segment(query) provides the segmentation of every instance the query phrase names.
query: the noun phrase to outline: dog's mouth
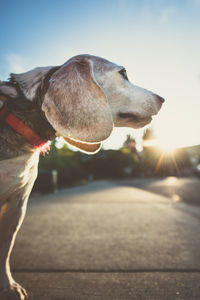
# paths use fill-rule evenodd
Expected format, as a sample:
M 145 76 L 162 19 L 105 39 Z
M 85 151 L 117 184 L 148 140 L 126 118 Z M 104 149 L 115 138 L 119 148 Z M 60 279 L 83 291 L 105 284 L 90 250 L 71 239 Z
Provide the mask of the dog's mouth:
M 148 124 L 152 121 L 152 116 L 147 117 L 143 117 L 136 115 L 138 114 L 131 113 L 127 112 L 129 113 L 119 113 L 118 115 L 121 119 L 125 119 L 127 123 L 131 123 L 135 125 L 134 126 L 135 128 L 142 127 Z
M 84 152 L 89 153 L 94 153 L 98 152 L 101 146 L 101 143 L 93 143 L 85 142 L 78 140 L 73 139 L 68 137 L 63 137 L 66 142 L 71 145 L 79 149 Z

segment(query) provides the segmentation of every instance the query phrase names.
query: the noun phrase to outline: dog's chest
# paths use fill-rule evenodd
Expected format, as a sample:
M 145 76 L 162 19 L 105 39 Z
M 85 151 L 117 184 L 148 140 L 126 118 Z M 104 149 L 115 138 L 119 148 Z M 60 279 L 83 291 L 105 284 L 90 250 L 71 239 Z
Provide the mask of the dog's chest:
M 38 163 L 39 157 L 39 152 L 37 151 L 34 153 L 30 153 L 25 155 L 10 159 L 0 161 L 0 200 L 5 200 L 11 195 L 16 192 L 20 189 L 24 189 L 28 191 L 31 190 L 33 184 L 36 178 L 37 174 Z

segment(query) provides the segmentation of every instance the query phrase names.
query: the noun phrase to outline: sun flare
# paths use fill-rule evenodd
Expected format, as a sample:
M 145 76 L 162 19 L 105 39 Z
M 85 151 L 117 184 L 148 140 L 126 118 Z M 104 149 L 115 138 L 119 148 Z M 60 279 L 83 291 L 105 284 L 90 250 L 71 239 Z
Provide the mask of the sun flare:
M 172 154 L 175 150 L 178 147 L 174 144 L 166 141 L 167 140 L 157 139 L 150 139 L 152 140 L 147 140 L 143 141 L 143 147 L 156 147 L 162 150 L 162 152 L 170 154 L 170 153 Z
M 176 148 L 177 147 L 169 143 L 163 142 L 159 142 L 159 139 L 158 141 L 158 146 L 162 151 L 163 152 L 167 154 L 173 154 L 174 150 L 175 151 Z

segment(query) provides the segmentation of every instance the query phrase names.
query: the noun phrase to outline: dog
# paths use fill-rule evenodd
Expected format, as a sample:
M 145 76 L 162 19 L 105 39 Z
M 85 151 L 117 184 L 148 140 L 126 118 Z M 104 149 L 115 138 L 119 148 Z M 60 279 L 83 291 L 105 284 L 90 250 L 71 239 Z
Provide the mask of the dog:
M 17 74 L 11 74 L 9 81 L 0 83 L 0 190 L 0 300 L 27 299 L 27 293 L 13 278 L 11 274 L 9 260 L 16 236 L 25 216 L 27 201 L 37 175 L 37 169 L 40 152 L 46 150 L 49 140 L 53 140 L 57 136 L 62 136 L 66 142 L 76 147 L 81 151 L 91 154 L 98 152 L 101 147 L 101 143 L 110 136 L 114 126 L 123 127 L 140 128 L 151 122 L 152 116 L 157 114 L 164 102 L 163 98 L 145 89 L 134 85 L 129 82 L 125 68 L 102 58 L 90 55 L 78 55 L 70 59 L 61 66 L 53 67 L 40 67 L 25 73 Z

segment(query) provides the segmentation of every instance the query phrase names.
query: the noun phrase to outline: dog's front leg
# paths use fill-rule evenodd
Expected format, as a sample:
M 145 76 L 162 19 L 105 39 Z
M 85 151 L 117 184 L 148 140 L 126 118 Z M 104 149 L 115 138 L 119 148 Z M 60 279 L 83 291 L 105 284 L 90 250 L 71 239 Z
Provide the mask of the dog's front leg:
M 10 270 L 10 256 L 17 233 L 21 225 L 25 215 L 28 198 L 37 175 L 37 169 L 39 157 L 39 152 L 34 152 L 23 156 L 11 159 L 3 160 L 0 163 L 0 300 L 23 300 L 27 298 L 25 290 L 18 284 L 15 281 L 12 277 Z
M 17 192 L 10 197 L 3 203 L 1 204 L 0 209 L 0 300 L 22 300 L 27 299 L 27 295 L 25 290 L 17 283 L 16 283 L 11 274 L 10 267 L 10 256 L 14 243 L 17 233 L 21 225 L 24 218 L 28 196 L 24 198 L 21 191 Z

